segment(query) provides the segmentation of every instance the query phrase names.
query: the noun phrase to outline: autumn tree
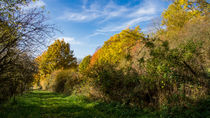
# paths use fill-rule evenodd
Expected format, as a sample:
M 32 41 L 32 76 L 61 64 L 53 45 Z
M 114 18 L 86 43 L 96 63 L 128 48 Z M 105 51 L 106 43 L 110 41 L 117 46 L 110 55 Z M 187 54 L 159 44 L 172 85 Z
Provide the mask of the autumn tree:
M 77 66 L 77 62 L 72 50 L 70 50 L 70 45 L 63 40 L 58 40 L 60 39 L 56 40 L 55 41 L 55 42 L 49 46 L 46 52 L 45 52 L 40 56 L 36 59 L 38 63 L 39 67 L 40 74 L 46 76 L 47 74 L 51 74 L 52 72 L 56 70 L 61 69 L 75 68 Z
M 11 51 L 10 49 L 10 58 L 15 58 L 15 62 L 14 60 L 12 61 L 4 67 L 4 69 L 0 75 L 0 97 L 0 101 L 2 102 L 8 98 L 13 96 L 14 99 L 16 95 L 20 93 L 22 94 L 25 90 L 27 90 L 32 86 L 32 82 L 34 81 L 33 75 L 37 72 L 37 69 L 35 64 L 31 56 L 26 53 L 18 52 L 20 51 L 16 50 Z M 18 54 L 19 53 L 21 54 Z
M 46 23 L 47 18 L 46 17 L 45 10 L 40 8 L 23 9 L 33 1 L 37 0 L 0 0 L 0 84 L 0 95 L 1 93 L 0 99 L 6 99 L 17 94 L 22 92 L 28 88 L 33 80 L 33 75 L 36 70 L 34 66 L 33 57 L 30 53 L 37 51 L 38 47 L 42 47 L 47 38 L 50 38 L 53 34 L 55 30 L 53 25 Z
M 129 28 L 124 30 L 118 34 L 116 34 L 109 39 L 110 40 L 105 41 L 103 46 L 99 49 L 96 52 L 93 56 L 90 63 L 92 65 L 94 65 L 94 63 L 98 63 L 98 64 L 106 62 L 107 63 L 114 64 L 119 63 L 120 60 L 125 57 L 128 56 L 126 52 L 128 52 L 135 43 L 139 40 L 144 38 L 144 34 L 141 31 L 140 27 L 138 26 L 134 29 L 129 29 Z
M 141 40 L 146 40 L 145 36 L 141 31 L 140 27 L 138 26 L 133 29 L 128 28 L 113 36 L 108 40 L 104 42 L 104 45 L 94 53 L 91 59 L 90 64 L 88 70 L 89 73 L 88 76 L 94 78 L 94 82 L 97 88 L 101 90 L 105 95 L 107 97 L 112 100 L 116 100 L 127 104 L 132 98 L 134 94 L 131 92 L 136 85 L 136 84 L 140 84 L 136 81 L 137 77 L 138 79 L 137 74 L 133 74 L 127 73 L 130 71 L 129 66 L 126 65 L 128 64 L 120 64 L 125 60 L 127 61 L 131 59 L 130 51 L 136 43 L 140 43 Z M 131 72 L 134 73 L 136 72 Z
M 47 18 L 46 17 L 45 10 L 41 9 L 42 8 L 23 9 L 23 7 L 26 7 L 32 1 L 30 0 L 15 0 L 9 1 L 5 0 L 1 0 L 0 3 L 1 3 L 0 14 L 0 56 L 0 73 L 4 68 L 2 67 L 4 67 L 11 61 L 16 60 L 13 58 L 8 58 L 10 53 L 9 53 L 11 49 L 17 48 L 21 52 L 33 52 L 37 51 L 39 47 L 43 46 L 46 39 L 51 37 L 54 33 L 55 29 L 53 25 L 46 23 Z
M 165 25 L 167 29 L 167 35 L 172 35 L 178 33 L 179 31 L 186 23 L 194 18 L 203 16 L 207 14 L 208 14 L 209 9 L 210 7 L 209 3 L 205 0 L 174 0 L 172 4 L 162 13 L 163 20 L 162 21 L 162 25 Z

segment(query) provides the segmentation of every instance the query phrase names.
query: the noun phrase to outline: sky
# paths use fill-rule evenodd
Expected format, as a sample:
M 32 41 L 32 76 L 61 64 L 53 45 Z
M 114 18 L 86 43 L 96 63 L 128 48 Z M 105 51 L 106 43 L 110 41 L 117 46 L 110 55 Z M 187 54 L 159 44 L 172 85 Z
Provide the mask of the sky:
M 49 13 L 48 15 L 49 19 L 49 23 L 55 24 L 58 29 L 63 32 L 57 32 L 56 34 L 47 45 L 50 45 L 54 40 L 59 39 L 63 39 L 70 44 L 70 49 L 74 51 L 74 55 L 79 59 L 81 59 L 88 55 L 92 55 L 98 47 L 102 46 L 105 41 L 115 34 L 120 32 L 124 29 L 128 28 L 133 28 L 138 25 L 139 25 L 143 32 L 148 33 L 150 30 L 151 25 L 154 20 L 160 18 L 162 11 L 168 7 L 169 3 L 167 0 L 39 0 L 39 1 L 29 5 L 28 8 L 40 7 L 44 6 Z

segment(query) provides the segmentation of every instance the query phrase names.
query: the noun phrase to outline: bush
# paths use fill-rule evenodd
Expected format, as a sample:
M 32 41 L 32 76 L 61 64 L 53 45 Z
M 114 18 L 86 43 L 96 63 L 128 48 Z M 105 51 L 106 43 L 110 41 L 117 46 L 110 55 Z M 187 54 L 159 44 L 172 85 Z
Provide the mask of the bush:
M 79 65 L 79 72 L 85 75 L 86 73 L 87 75 L 87 69 L 90 63 L 91 56 L 89 55 L 85 57 Z
M 31 57 L 26 53 L 22 53 L 17 57 L 13 55 L 15 60 L 14 62 L 10 62 L 5 69 L 1 70 L 0 75 L 0 103 L 6 100 L 19 94 L 21 94 L 25 91 L 29 89 L 32 85 L 33 79 L 34 81 L 33 74 L 37 73 L 36 72 L 36 69 L 35 64 L 33 60 L 31 60 Z M 21 53 L 15 50 L 14 50 L 14 53 Z
M 75 70 L 61 70 L 60 72 L 59 70 L 55 76 L 54 80 L 55 80 L 52 87 L 53 89 L 53 91 L 61 93 L 70 94 L 71 94 L 74 89 L 74 87 L 80 84 L 81 82 L 79 75 Z
M 208 118 L 210 115 L 210 98 L 208 97 L 204 99 L 201 99 L 197 101 L 193 104 L 181 105 L 176 105 L 172 107 L 166 107 L 168 106 L 161 107 L 161 109 L 158 114 L 159 117 L 162 118 L 187 118 L 185 117 L 192 118 Z
M 134 104 L 142 107 L 147 106 L 159 107 L 162 105 L 182 105 L 195 100 L 195 101 L 207 95 L 209 87 L 209 81 L 205 73 L 209 60 L 208 56 L 209 44 L 210 46 L 208 31 L 209 33 L 209 23 L 205 19 L 200 22 L 195 20 L 193 23 L 190 23 L 183 27 L 179 34 L 177 34 L 176 39 L 172 39 L 164 40 L 156 38 L 144 38 L 141 40 L 136 41 L 136 45 L 128 48 L 127 51 L 124 51 L 119 54 L 123 53 L 119 59 L 114 60 L 103 57 L 105 55 L 111 55 L 111 53 L 106 54 L 105 52 L 101 53 L 101 51 L 105 50 L 106 46 L 110 46 L 114 44 L 112 41 L 106 44 L 93 55 L 91 61 L 96 63 L 90 63 L 90 67 L 88 69 L 89 77 L 93 78 L 96 87 L 100 89 L 109 100 L 118 101 L 122 102 L 124 104 Z M 123 38 L 118 40 L 119 44 L 123 39 Z

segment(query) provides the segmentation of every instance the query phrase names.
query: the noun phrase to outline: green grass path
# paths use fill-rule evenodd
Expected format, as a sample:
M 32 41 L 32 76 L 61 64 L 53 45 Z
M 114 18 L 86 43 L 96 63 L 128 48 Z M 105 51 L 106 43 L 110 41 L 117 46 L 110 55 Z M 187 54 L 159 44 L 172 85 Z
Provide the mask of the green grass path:
M 66 96 L 62 94 L 55 93 L 44 91 L 34 91 L 27 93 L 22 96 L 17 97 L 17 104 L 15 105 L 11 105 L 11 102 L 9 102 L 0 106 L 0 118 L 141 118 L 154 117 L 153 113 L 144 111 L 144 112 L 134 108 L 128 108 L 121 106 L 118 104 L 109 104 L 101 102 L 91 101 L 90 101 L 84 97 L 80 96 Z

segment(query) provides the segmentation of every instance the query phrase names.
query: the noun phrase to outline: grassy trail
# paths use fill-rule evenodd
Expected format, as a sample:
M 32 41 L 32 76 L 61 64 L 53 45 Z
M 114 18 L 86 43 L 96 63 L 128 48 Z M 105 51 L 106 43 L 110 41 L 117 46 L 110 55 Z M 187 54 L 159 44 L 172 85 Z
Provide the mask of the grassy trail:
M 27 93 L 22 96 L 17 97 L 17 104 L 15 105 L 11 105 L 11 101 L 6 104 L 0 106 L 0 118 L 141 118 L 154 117 L 154 113 L 144 111 L 140 111 L 136 109 L 132 109 L 120 106 L 119 104 L 109 104 L 101 102 L 92 101 L 92 102 L 85 98 L 86 97 L 78 96 L 67 96 L 60 94 L 44 91 L 34 91 Z

